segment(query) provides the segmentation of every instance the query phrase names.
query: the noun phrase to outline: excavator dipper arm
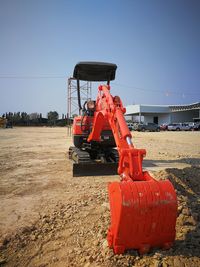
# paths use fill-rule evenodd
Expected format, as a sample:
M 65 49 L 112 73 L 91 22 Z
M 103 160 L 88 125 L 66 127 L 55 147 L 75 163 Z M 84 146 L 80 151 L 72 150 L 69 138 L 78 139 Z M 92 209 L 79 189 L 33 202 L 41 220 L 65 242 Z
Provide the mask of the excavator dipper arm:
M 95 141 L 100 141 L 100 136 L 104 120 L 108 120 L 112 130 L 119 154 L 119 161 L 118 172 L 122 181 L 109 183 L 108 187 L 111 213 L 111 224 L 109 228 L 107 238 L 109 246 L 114 249 L 114 253 L 119 254 L 123 253 L 126 249 L 138 249 L 141 254 L 148 252 L 150 248 L 155 247 L 170 248 L 175 238 L 175 229 L 177 213 L 177 202 L 175 190 L 169 180 L 158 181 L 151 177 L 149 173 L 142 170 L 142 161 L 147 152 L 143 149 L 138 149 L 133 146 L 131 139 L 131 134 L 128 128 L 124 117 L 125 109 L 120 98 L 117 96 L 113 97 L 110 93 L 110 85 L 99 86 L 92 130 L 88 138 L 88 142 Z

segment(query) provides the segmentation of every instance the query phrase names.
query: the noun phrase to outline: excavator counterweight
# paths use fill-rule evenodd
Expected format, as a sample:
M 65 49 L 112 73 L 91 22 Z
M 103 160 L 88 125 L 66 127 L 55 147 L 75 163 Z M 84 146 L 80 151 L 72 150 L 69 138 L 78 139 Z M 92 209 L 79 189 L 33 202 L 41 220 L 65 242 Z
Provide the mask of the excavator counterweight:
M 74 160 L 73 170 L 74 176 L 99 174 L 100 175 L 107 173 L 107 175 L 115 173 L 117 171 L 120 177 L 120 182 L 113 182 L 109 183 L 108 187 L 111 217 L 111 223 L 108 232 L 107 238 L 109 247 L 113 249 L 115 254 L 120 254 L 129 249 L 137 249 L 141 254 L 146 253 L 153 247 L 159 247 L 167 249 L 171 247 L 174 241 L 176 232 L 175 231 L 177 212 L 177 202 L 175 190 L 169 180 L 156 181 L 147 171 L 143 171 L 142 164 L 147 151 L 135 148 L 132 142 L 132 136 L 128 128 L 124 117 L 125 109 L 119 96 L 112 96 L 110 93 L 110 81 L 115 79 L 116 64 L 93 62 L 80 62 L 75 66 L 74 73 L 74 77 L 77 81 L 80 115 L 74 119 L 73 128 L 74 147 L 70 147 L 69 152 L 69 158 Z M 98 95 L 96 101 L 86 101 L 82 107 L 80 99 L 80 91 L 79 79 L 94 81 L 107 81 L 107 85 L 100 85 L 98 89 Z

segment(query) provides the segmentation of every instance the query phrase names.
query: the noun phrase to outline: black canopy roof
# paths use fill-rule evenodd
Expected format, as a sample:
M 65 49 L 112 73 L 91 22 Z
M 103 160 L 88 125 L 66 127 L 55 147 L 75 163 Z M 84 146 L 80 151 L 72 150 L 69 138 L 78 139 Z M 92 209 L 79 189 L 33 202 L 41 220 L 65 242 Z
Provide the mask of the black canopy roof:
M 116 64 L 101 62 L 80 62 L 78 63 L 77 63 L 74 69 L 73 77 L 80 80 L 89 81 L 110 81 L 115 79 L 115 74 L 117 67 L 117 65 Z

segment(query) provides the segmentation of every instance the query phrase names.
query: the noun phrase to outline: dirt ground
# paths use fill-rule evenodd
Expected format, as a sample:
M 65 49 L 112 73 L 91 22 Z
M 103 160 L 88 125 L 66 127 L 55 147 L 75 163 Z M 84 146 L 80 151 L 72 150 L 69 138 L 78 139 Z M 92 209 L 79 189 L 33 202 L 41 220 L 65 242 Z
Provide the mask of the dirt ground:
M 132 132 L 134 145 L 138 148 L 143 148 L 147 149 L 146 165 L 153 162 L 161 168 L 148 168 L 157 179 L 170 179 L 176 189 L 178 200 L 177 234 L 174 246 L 169 250 L 155 249 L 148 254 L 141 256 L 136 251 L 132 250 L 123 255 L 114 255 L 107 245 L 106 238 L 107 229 L 110 221 L 107 185 L 109 181 L 119 180 L 119 176 L 99 177 L 72 177 L 72 168 L 71 163 L 67 158 L 67 151 L 72 142 L 66 128 L 47 128 L 17 128 L 0 130 L 0 266 L 81 266 L 85 267 L 110 266 L 142 266 L 162 267 L 174 266 L 193 267 L 200 266 L 200 132 L 170 132 L 144 133 Z

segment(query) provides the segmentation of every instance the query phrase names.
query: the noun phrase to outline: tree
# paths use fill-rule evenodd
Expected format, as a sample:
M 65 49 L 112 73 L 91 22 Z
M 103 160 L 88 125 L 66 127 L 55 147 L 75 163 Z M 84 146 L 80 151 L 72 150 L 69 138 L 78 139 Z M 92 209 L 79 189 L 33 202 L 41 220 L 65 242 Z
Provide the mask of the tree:
M 22 125 L 29 125 L 29 121 L 30 119 L 29 115 L 25 112 L 21 112 L 21 117 Z
M 50 111 L 50 113 L 49 111 L 47 115 L 48 121 L 48 123 L 51 125 L 55 125 L 56 124 L 56 120 L 58 120 L 59 116 L 58 112 L 56 111 Z
M 12 118 L 13 119 L 13 123 L 14 125 L 18 125 L 20 121 L 21 117 L 21 116 L 20 112 L 14 112 L 14 114 Z
M 33 120 L 38 120 L 40 116 L 40 114 L 35 112 L 30 114 L 29 115 L 30 119 Z

